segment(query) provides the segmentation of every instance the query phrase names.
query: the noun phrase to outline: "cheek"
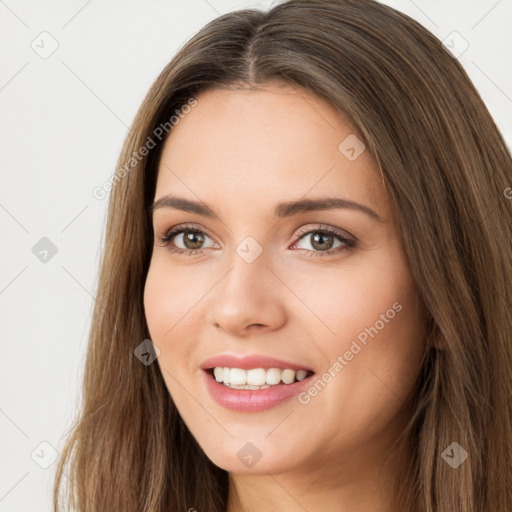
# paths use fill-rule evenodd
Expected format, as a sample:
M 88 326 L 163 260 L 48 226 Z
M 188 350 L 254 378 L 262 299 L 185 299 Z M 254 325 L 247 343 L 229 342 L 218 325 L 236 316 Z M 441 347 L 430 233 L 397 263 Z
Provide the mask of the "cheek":
M 189 370 L 188 365 L 190 360 L 189 356 L 194 349 L 198 322 L 196 306 L 204 293 L 199 285 L 194 287 L 189 278 L 185 273 L 170 269 L 156 260 L 150 264 L 144 290 L 144 311 L 151 339 L 161 351 L 157 360 L 169 388 L 173 387 L 173 380 L 170 375 L 182 378 Z
M 198 308 L 196 307 L 204 296 L 206 284 L 198 272 L 181 268 L 166 261 L 165 256 L 158 255 L 153 257 L 149 268 L 144 290 L 144 308 L 149 330 L 156 339 L 164 337 L 169 340 L 176 336 L 176 331 L 182 329 L 182 325 L 191 323 Z
M 312 409 L 316 407 L 318 414 L 332 415 L 330 425 L 339 425 L 340 421 L 345 422 L 345 433 L 351 430 L 355 433 L 363 425 L 381 425 L 387 422 L 397 411 L 413 387 L 418 375 L 425 346 L 425 308 L 416 291 L 415 285 L 403 255 L 398 250 L 371 254 L 372 261 L 368 258 L 367 264 L 342 267 L 337 273 L 331 269 L 330 274 L 303 275 L 297 283 L 297 295 L 307 296 L 307 304 L 315 314 L 307 324 L 313 344 L 310 350 L 311 357 L 321 355 L 324 373 L 318 376 L 326 385 L 318 384 L 318 390 L 311 389 L 311 395 L 303 397 Z M 350 417 L 344 416 L 342 411 L 351 411 Z
M 315 338 L 327 340 L 327 345 L 331 351 L 341 347 L 346 342 L 359 336 L 362 341 L 371 336 L 365 329 L 375 332 L 375 324 L 378 331 L 389 330 L 389 325 L 399 323 L 394 320 L 399 317 L 412 315 L 418 318 L 418 311 L 410 311 L 405 315 L 401 315 L 410 300 L 415 288 L 414 283 L 406 262 L 398 247 L 392 246 L 386 250 L 375 250 L 354 258 L 343 261 L 339 265 L 319 266 L 313 273 L 300 266 L 285 270 L 286 274 L 283 280 L 293 284 L 293 293 L 287 301 L 290 313 L 311 329 L 316 325 L 317 331 Z
M 402 293 L 398 301 L 394 301 L 397 295 L 381 296 L 382 301 L 369 308 L 364 304 L 350 315 L 351 308 L 343 309 L 335 325 L 336 334 L 317 339 L 313 352 L 324 354 L 323 372 L 299 398 L 306 423 L 310 421 L 311 428 L 317 429 L 319 438 L 331 440 L 319 452 L 319 457 L 329 458 L 330 450 L 336 447 L 349 453 L 356 452 L 360 446 L 386 432 L 390 435 L 397 432 L 399 419 L 408 394 L 413 390 L 420 368 L 424 347 L 424 321 L 422 305 L 413 293 Z M 322 418 L 321 426 L 307 419 Z M 380 319 L 381 312 L 386 320 Z M 334 316 L 331 321 L 336 322 Z

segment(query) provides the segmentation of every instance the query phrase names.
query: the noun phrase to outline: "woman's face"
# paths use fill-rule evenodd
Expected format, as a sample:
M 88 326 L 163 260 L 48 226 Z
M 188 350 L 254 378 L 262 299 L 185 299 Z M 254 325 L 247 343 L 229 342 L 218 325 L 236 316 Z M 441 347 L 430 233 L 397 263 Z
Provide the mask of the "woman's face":
M 417 378 L 424 349 L 425 314 L 397 235 L 391 207 L 376 162 L 342 117 L 322 100 L 300 89 L 273 83 L 258 90 L 209 90 L 197 96 L 197 105 L 179 120 L 164 146 L 157 179 L 153 217 L 155 241 L 144 293 L 145 312 L 152 342 L 161 350 L 157 360 L 167 387 L 185 423 L 208 457 L 218 466 L 233 473 L 271 474 L 331 467 L 338 475 L 344 464 L 351 473 L 373 466 L 394 440 L 406 416 L 402 407 Z M 172 227 L 185 229 L 165 243 L 159 241 Z M 252 390 L 232 388 L 216 380 L 225 379 L 230 386 L 253 386 Z M 181 201 L 159 201 L 171 195 Z M 330 209 L 325 206 L 328 200 L 338 201 Z

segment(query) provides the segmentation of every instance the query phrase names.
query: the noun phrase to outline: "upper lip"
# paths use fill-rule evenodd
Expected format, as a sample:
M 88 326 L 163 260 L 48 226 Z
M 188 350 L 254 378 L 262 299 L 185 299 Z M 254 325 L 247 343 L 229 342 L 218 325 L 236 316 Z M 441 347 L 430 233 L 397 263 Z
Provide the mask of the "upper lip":
M 201 369 L 206 370 L 217 367 L 224 367 L 245 369 L 260 368 L 273 368 L 299 370 L 303 369 L 313 372 L 313 371 L 309 366 L 298 363 L 295 363 L 278 359 L 271 356 L 254 354 L 252 355 L 238 356 L 231 354 L 221 354 L 204 361 L 201 365 Z

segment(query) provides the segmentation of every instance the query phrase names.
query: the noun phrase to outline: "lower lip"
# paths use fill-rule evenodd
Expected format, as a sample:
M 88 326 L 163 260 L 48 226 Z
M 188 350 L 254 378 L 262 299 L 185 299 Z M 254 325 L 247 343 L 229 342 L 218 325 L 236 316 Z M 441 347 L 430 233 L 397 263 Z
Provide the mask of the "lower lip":
M 290 384 L 282 384 L 259 390 L 250 390 L 229 388 L 218 382 L 205 370 L 204 373 L 208 390 L 213 399 L 220 405 L 228 409 L 243 412 L 257 412 L 267 410 L 280 404 L 284 401 L 300 393 L 301 390 L 309 384 L 309 380 L 312 376 L 306 378 L 301 381 Z

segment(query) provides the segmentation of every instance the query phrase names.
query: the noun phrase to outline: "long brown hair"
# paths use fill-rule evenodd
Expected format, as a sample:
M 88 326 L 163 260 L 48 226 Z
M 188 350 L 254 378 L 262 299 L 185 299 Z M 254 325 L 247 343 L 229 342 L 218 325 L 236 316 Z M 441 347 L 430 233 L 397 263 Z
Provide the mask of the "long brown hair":
M 155 81 L 139 110 L 124 143 L 109 204 L 105 243 L 87 354 L 80 412 L 60 456 L 54 488 L 54 510 L 58 512 L 64 477 L 69 479 L 65 502 L 78 512 L 134 511 L 226 511 L 229 475 L 206 457 L 176 411 L 157 364 L 143 365 L 133 352 L 149 336 L 143 309 L 143 291 L 153 246 L 152 222 L 147 210 L 154 197 L 159 156 L 165 137 L 155 137 L 157 127 L 169 125 L 169 119 L 202 91 L 215 87 L 250 87 L 277 80 L 308 89 L 337 108 L 377 160 L 395 211 L 398 233 L 428 315 L 427 348 L 415 391 L 409 402 L 413 412 L 402 438 L 407 439 L 407 456 L 399 467 L 396 510 L 411 512 L 479 512 L 512 510 L 512 201 L 506 192 L 512 184 L 512 158 L 493 120 L 463 68 L 438 39 L 410 17 L 372 0 L 289 0 L 267 11 L 241 10 L 217 17 L 184 45 Z M 469 457 L 454 469 L 442 454 L 456 441 Z M 150 137 L 155 147 L 140 156 Z

